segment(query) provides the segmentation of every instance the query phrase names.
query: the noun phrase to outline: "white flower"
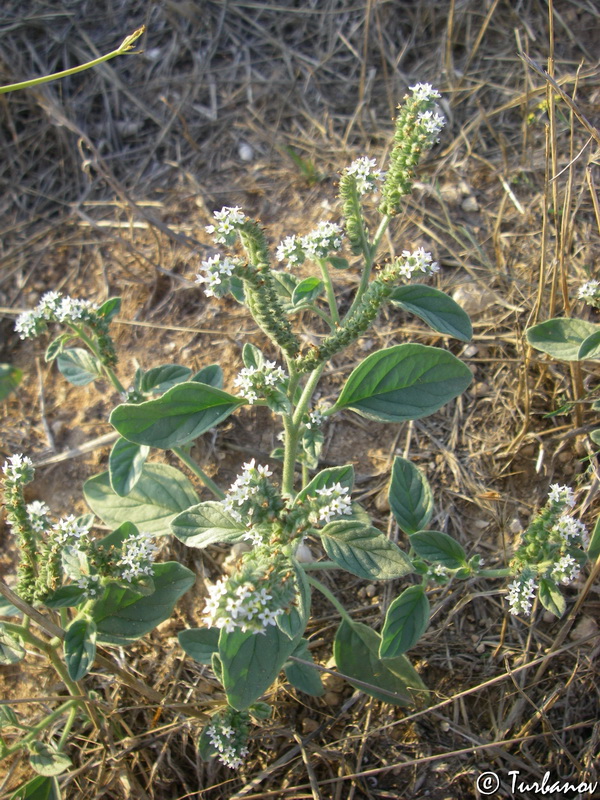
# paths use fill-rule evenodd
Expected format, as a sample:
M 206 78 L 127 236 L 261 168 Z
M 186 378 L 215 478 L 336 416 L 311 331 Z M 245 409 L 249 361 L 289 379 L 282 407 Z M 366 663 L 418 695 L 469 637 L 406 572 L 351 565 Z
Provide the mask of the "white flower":
M 21 339 L 32 338 L 42 331 L 40 326 L 43 326 L 39 314 L 35 311 L 26 311 L 19 315 L 15 323 L 15 331 L 19 334 Z
M 154 572 L 152 561 L 158 549 L 147 534 L 139 532 L 124 539 L 121 545 L 121 554 L 115 565 L 120 569 L 121 578 L 130 583 L 136 579 L 145 576 L 152 576 Z
M 294 234 L 285 238 L 278 246 L 276 250 L 276 257 L 278 261 L 288 260 L 287 268 L 289 269 L 293 266 L 301 265 L 304 262 L 306 255 L 303 248 L 302 240 Z
M 571 508 L 575 506 L 575 498 L 574 491 L 569 487 L 565 485 L 553 484 L 550 488 L 548 498 L 550 502 L 562 504 Z
M 207 284 L 204 292 L 206 296 L 222 297 L 230 290 L 230 283 L 228 279 L 232 276 L 234 270 L 237 265 L 235 261 L 227 257 L 223 258 L 218 254 L 202 262 L 200 266 L 204 269 L 204 274 L 198 273 L 195 282 L 198 284 Z
M 356 188 L 359 195 L 363 195 L 376 189 L 376 182 L 384 180 L 384 173 L 377 168 L 376 159 L 369 159 L 365 156 L 353 161 L 346 170 L 346 174 L 354 176 L 356 183 Z
M 413 86 L 409 87 L 409 89 L 412 93 L 415 100 L 422 102 L 426 102 L 432 100 L 439 99 L 441 96 L 438 90 L 434 89 L 431 84 L 425 83 L 418 83 Z
M 567 585 L 576 579 L 580 572 L 580 567 L 576 560 L 571 555 L 566 555 L 561 557 L 552 570 L 550 577 L 555 581 Z
M 89 598 L 95 598 L 98 594 L 100 587 L 99 581 L 101 577 L 97 574 L 92 574 L 90 575 L 82 575 L 77 582 L 78 587 L 85 590 L 85 595 Z
M 325 487 L 316 490 L 318 497 L 319 504 L 318 515 L 318 521 L 328 523 L 332 517 L 340 515 L 348 515 L 352 514 L 352 509 L 349 489 L 338 482 L 329 487 Z
M 596 280 L 591 280 L 580 287 L 578 291 L 578 298 L 587 301 L 596 300 L 600 294 L 600 282 Z
M 234 385 L 240 387 L 240 394 L 245 397 L 250 404 L 254 403 L 257 399 L 268 399 L 272 390 L 281 390 L 285 388 L 284 383 L 287 378 L 286 372 L 273 361 L 265 360 L 261 366 L 257 367 L 252 366 L 243 368 L 238 374 L 234 380 Z
M 213 236 L 214 241 L 219 244 L 226 244 L 230 245 L 234 243 L 237 230 L 243 225 L 247 218 L 240 207 L 224 207 L 219 211 L 215 211 L 213 215 L 217 224 L 206 226 L 206 231 Z
M 445 119 L 442 114 L 429 110 L 417 114 L 417 125 L 427 137 L 428 141 L 432 144 L 439 141 L 439 135 L 445 124 Z
M 92 306 L 91 301 L 76 299 L 67 296 L 62 298 L 54 313 L 54 317 L 47 317 L 63 323 L 74 323 L 86 319 L 89 311 Z
M 324 221 L 318 224 L 317 228 L 305 236 L 301 240 L 302 246 L 307 256 L 314 259 L 326 258 L 332 251 L 339 250 L 342 244 L 342 240 L 343 236 L 341 226 L 335 223 Z
M 310 430 L 314 427 L 317 428 L 322 424 L 324 417 L 320 410 L 316 408 L 308 413 L 309 421 L 305 423 L 305 427 Z
M 264 634 L 269 625 L 276 625 L 277 617 L 284 613 L 284 609 L 272 605 L 273 596 L 267 592 L 264 587 L 258 591 L 252 582 L 241 584 L 235 587 L 230 578 L 224 578 L 209 588 L 209 597 L 204 610 L 204 618 L 208 626 L 224 629 L 229 633 L 238 628 L 243 632 L 251 632 L 255 634 Z
M 432 261 L 432 256 L 421 247 L 412 252 L 405 249 L 402 253 L 403 262 L 398 262 L 399 274 L 409 280 L 416 271 L 426 274 L 433 274 L 439 271 L 439 266 L 436 262 Z
M 566 543 L 583 544 L 587 541 L 587 530 L 584 524 L 570 515 L 562 514 L 551 530 L 556 533 L 564 539 Z
M 93 520 L 85 520 L 81 524 L 74 515 L 69 515 L 60 519 L 52 528 L 56 533 L 56 541 L 61 544 L 80 542 L 88 536 Z
M 534 578 L 526 578 L 519 576 L 508 587 L 508 593 L 509 611 L 514 615 L 521 613 L 526 614 L 530 613 L 532 605 L 531 601 L 535 595 L 537 587 Z
M 50 510 L 46 503 L 41 501 L 34 501 L 26 505 L 26 509 L 31 528 L 35 531 L 40 533 L 43 532 L 48 525 L 47 515 L 49 514 Z
M 2 468 L 7 483 L 20 483 L 25 484 L 30 482 L 33 478 L 34 471 L 33 468 L 33 463 L 30 458 L 21 454 L 14 454 L 5 462 Z

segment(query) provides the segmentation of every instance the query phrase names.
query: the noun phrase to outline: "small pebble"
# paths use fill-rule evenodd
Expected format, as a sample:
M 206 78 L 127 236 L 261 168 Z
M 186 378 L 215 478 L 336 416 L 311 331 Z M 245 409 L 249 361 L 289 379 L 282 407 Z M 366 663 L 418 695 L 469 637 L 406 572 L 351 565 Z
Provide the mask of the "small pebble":
M 479 210 L 479 205 L 476 198 L 474 196 L 470 195 L 463 200 L 461 204 L 461 208 L 466 212 L 475 212 Z
M 309 734 L 313 732 L 318 729 L 319 723 L 315 720 L 309 717 L 302 718 L 302 731 L 304 735 Z
M 238 148 L 238 154 L 241 160 L 245 162 L 251 162 L 254 158 L 254 149 L 248 144 L 242 141 Z

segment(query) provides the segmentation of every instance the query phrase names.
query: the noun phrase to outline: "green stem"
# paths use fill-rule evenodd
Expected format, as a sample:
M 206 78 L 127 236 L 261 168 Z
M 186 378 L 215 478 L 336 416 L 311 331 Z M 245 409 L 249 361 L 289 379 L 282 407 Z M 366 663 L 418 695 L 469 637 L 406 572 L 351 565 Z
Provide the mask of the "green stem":
M 309 583 L 315 588 L 322 593 L 337 610 L 344 620 L 351 624 L 354 622 L 345 609 L 337 599 L 330 591 L 327 587 L 315 578 L 308 574 L 306 576 Z
M 346 316 L 348 318 L 360 301 L 369 284 L 370 276 L 376 253 L 383 237 L 389 225 L 391 218 L 388 214 L 383 216 L 374 237 L 372 245 L 368 249 L 368 256 L 365 252 L 365 264 L 358 289 L 355 297 Z
M 341 322 L 338 310 L 333 286 L 327 265 L 324 259 L 317 259 L 319 265 L 322 273 L 324 283 L 333 322 L 339 326 Z
M 74 711 L 76 715 L 78 701 L 74 699 L 70 699 L 49 714 L 36 725 L 28 729 L 28 734 L 21 739 L 14 745 L 6 749 L 0 758 L 0 762 L 24 747 L 30 742 L 33 741 L 57 719 L 61 716 L 68 710 L 70 710 L 69 721 Z
M 326 560 L 324 561 L 315 562 L 307 563 L 301 563 L 302 568 L 305 570 L 315 570 L 336 569 L 340 569 L 341 567 L 333 561 Z
M 66 744 L 68 740 L 71 729 L 77 717 L 78 707 L 75 703 L 76 702 L 72 700 L 73 704 L 70 710 L 68 718 L 60 738 L 57 748 L 60 751 L 62 751 Z
M 115 388 L 120 394 L 125 395 L 126 391 L 124 387 L 114 372 L 110 367 L 103 363 L 100 354 L 96 345 L 92 338 L 88 336 L 82 328 L 78 326 L 74 325 L 70 326 L 88 347 L 100 362 L 104 372 Z
M 199 466 L 182 447 L 172 447 L 172 452 L 184 463 L 188 466 L 188 467 L 205 485 L 219 500 L 223 500 L 226 495 L 217 485 Z
M 126 38 L 120 46 L 114 51 L 78 66 L 48 75 L 0 87 L 0 94 L 6 93 L 35 86 L 72 75 L 91 68 L 127 52 L 132 48 L 134 42 L 141 36 L 145 29 L 144 25 Z
M 482 577 L 495 578 L 508 577 L 512 576 L 513 572 L 510 568 L 505 568 L 501 569 L 478 570 L 473 577 Z

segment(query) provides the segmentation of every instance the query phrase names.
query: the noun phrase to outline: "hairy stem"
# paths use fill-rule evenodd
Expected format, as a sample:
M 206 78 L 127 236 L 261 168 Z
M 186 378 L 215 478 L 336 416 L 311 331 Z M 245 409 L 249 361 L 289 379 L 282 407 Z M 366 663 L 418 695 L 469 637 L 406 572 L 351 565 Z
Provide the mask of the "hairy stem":
M 182 447 L 172 447 L 172 451 L 191 470 L 219 500 L 223 500 L 226 495 L 217 485 L 200 467 Z

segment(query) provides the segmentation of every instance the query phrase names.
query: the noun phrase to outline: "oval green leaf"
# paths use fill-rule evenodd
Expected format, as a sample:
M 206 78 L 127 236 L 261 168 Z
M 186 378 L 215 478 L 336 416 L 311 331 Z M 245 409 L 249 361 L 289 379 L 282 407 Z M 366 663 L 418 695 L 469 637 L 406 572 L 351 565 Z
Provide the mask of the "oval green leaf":
M 72 384 L 78 386 L 84 386 L 97 379 L 102 376 L 102 366 L 99 360 L 90 354 L 88 351 L 81 348 L 71 348 L 59 353 L 56 359 L 58 368 L 62 375 Z
M 52 777 L 61 774 L 70 768 L 72 765 L 70 758 L 63 753 L 58 751 L 55 746 L 38 741 L 34 741 L 29 745 L 30 749 L 30 763 L 33 769 L 39 774 L 46 777 Z M 28 797 L 34 798 L 36 795 L 25 795 Z
M 292 295 L 292 304 L 297 307 L 298 306 L 310 303 L 323 292 L 324 288 L 323 281 L 313 276 L 302 280 L 295 288 Z
M 427 628 L 429 623 L 430 605 L 422 585 L 415 585 L 404 590 L 398 598 L 392 602 L 387 612 L 381 635 L 381 642 L 379 652 L 380 658 L 394 658 L 403 654 L 416 644 Z
M 113 297 L 115 298 L 110 298 L 98 308 L 96 312 L 97 316 L 103 317 L 105 319 L 109 322 L 118 314 L 121 308 L 121 297 Z
M 0 623 L 0 665 L 10 665 L 20 662 L 25 656 L 25 651 L 22 640 L 8 631 L 3 623 Z
M 526 332 L 526 337 L 529 344 L 536 349 L 561 360 L 570 361 L 579 361 L 579 351 L 584 341 L 598 330 L 598 326 L 590 322 L 576 319 L 553 318 L 530 328 Z
M 420 531 L 409 536 L 411 545 L 419 556 L 429 562 L 440 564 L 451 570 L 458 569 L 467 566 L 467 559 L 465 551 L 457 541 L 447 534 L 437 531 Z
M 354 484 L 354 468 L 352 464 L 342 466 L 324 469 L 317 473 L 307 486 L 298 493 L 296 500 L 300 502 L 310 496 L 316 496 L 318 489 L 327 488 L 339 483 L 351 492 Z
M 415 284 L 409 284 L 395 288 L 389 298 L 393 302 L 405 310 L 411 312 L 427 323 L 433 330 L 453 337 L 462 341 L 470 341 L 473 334 L 472 326 L 468 315 L 456 302 L 443 292 L 427 285 Z
M 433 501 L 431 489 L 425 477 L 417 467 L 406 459 L 398 456 L 394 458 L 388 495 L 391 510 L 400 529 L 406 533 L 411 534 L 423 529 L 429 521 L 433 512 Z
M 190 381 L 207 384 L 221 390 L 223 386 L 223 373 L 221 367 L 217 364 L 211 364 L 204 367 L 191 377 Z
M 153 579 L 155 590 L 150 596 L 141 596 L 129 589 L 110 584 L 103 598 L 92 606 L 91 614 L 97 626 L 98 641 L 125 645 L 145 635 L 170 616 L 177 601 L 195 583 L 195 576 L 193 572 L 177 562 L 166 562 L 154 565 Z
M 166 364 L 151 369 L 144 373 L 139 381 L 140 389 L 143 393 L 161 394 L 170 388 L 183 382 L 188 380 L 191 374 L 191 369 L 180 365 Z
M 320 673 L 317 669 L 293 659 L 299 659 L 314 664 L 314 660 L 308 647 L 308 643 L 306 639 L 301 639 L 298 645 L 285 665 L 284 669 L 287 680 L 297 689 L 309 695 L 319 697 L 323 695 L 325 691 L 321 680 Z
M 544 608 L 549 611 L 557 617 L 562 617 L 566 610 L 566 602 L 559 588 L 555 582 L 547 578 L 541 578 L 539 583 L 538 596 L 541 603 Z
M 223 542 L 235 542 L 241 540 L 246 533 L 246 528 L 232 517 L 224 508 L 222 503 L 218 501 L 206 501 L 193 506 L 175 517 L 171 523 L 171 530 L 176 537 L 190 547 L 203 548 L 211 544 Z
M 207 665 L 211 664 L 213 653 L 218 653 L 218 648 L 220 629 L 216 628 L 192 628 L 179 632 L 178 637 L 179 643 L 186 654 L 199 663 Z
M 80 618 L 72 621 L 66 630 L 63 644 L 65 661 L 69 675 L 73 681 L 81 680 L 89 671 L 93 665 L 96 653 L 96 626 L 93 620 L 86 618 Z
M 439 348 L 415 344 L 402 344 L 371 354 L 350 375 L 335 406 L 336 409 L 349 408 L 368 418 L 380 421 L 399 422 L 411 419 L 419 419 L 433 413 L 463 392 L 471 382 L 473 377 L 468 367 L 450 353 Z
M 174 386 L 159 398 L 139 404 L 123 404 L 114 409 L 110 417 L 110 422 L 123 437 L 135 443 L 166 449 L 190 442 L 226 418 L 245 401 L 209 385 L 191 381 Z
M 355 520 L 339 520 L 327 523 L 319 533 L 325 550 L 330 559 L 347 571 L 361 578 L 369 580 L 388 580 L 401 577 L 413 571 L 412 563 L 400 549 L 382 533 L 375 528 Z
M 581 345 L 578 352 L 578 359 L 582 360 L 586 359 L 591 360 L 595 360 L 600 359 L 600 330 L 597 330 L 586 338 Z
M 153 463 L 144 465 L 141 475 L 134 489 L 125 497 L 118 496 L 111 487 L 108 472 L 101 473 L 85 482 L 83 489 L 86 501 L 95 514 L 113 529 L 125 522 L 131 522 L 137 525 L 142 532 L 157 534 L 168 533 L 171 521 L 181 512 L 196 504 L 199 499 L 197 494 L 188 478 L 178 470 L 167 465 Z
M 120 437 L 113 446 L 109 458 L 109 473 L 111 486 L 115 493 L 121 497 L 130 493 L 141 476 L 143 467 L 150 450 L 149 446 L 136 444 Z

